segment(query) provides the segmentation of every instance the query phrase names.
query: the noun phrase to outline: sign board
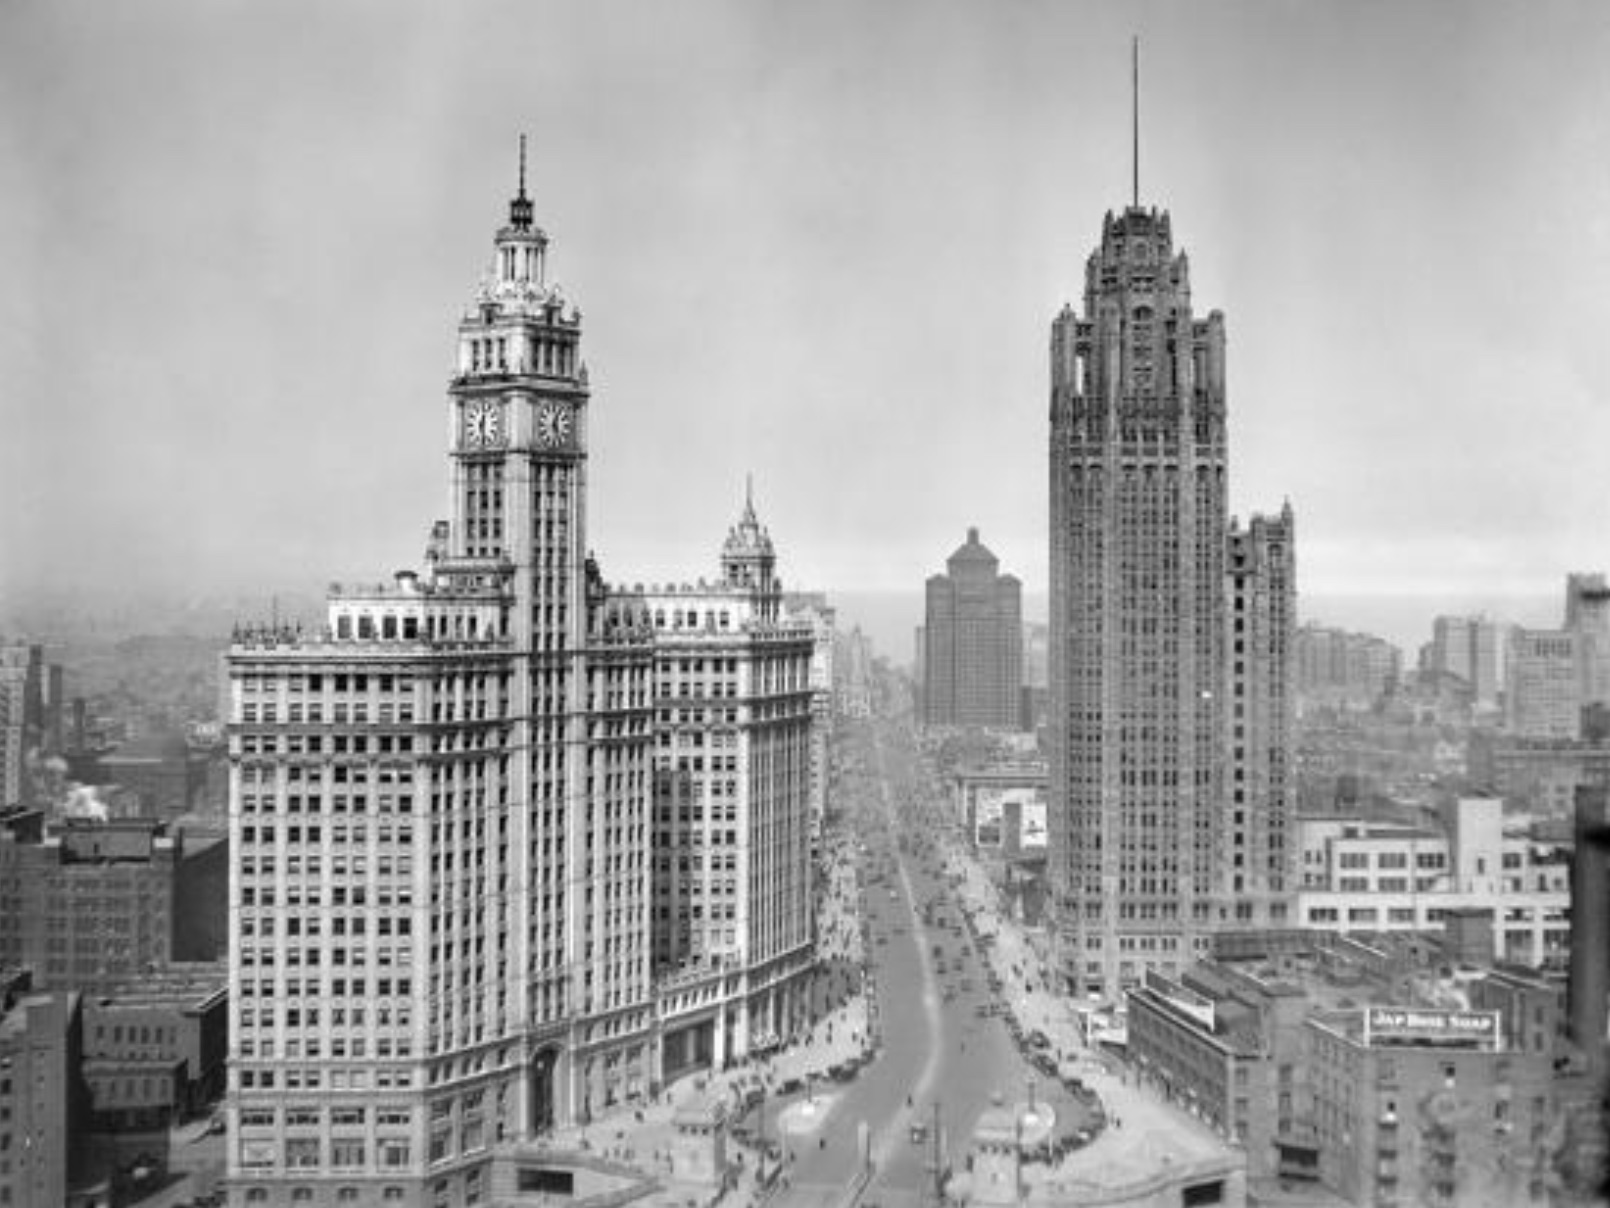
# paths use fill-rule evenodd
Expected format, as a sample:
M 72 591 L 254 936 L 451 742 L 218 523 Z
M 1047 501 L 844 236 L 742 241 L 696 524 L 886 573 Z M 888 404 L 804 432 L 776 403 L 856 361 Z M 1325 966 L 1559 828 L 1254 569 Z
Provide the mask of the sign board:
M 1021 807 L 1019 838 L 1019 848 L 1024 851 L 1042 851 L 1046 849 L 1048 840 L 1047 806 L 1044 800 L 1037 793 L 1023 800 Z
M 1215 1030 L 1215 1005 L 1211 999 L 1189 989 L 1179 982 L 1155 971 L 1147 970 L 1145 982 L 1147 988 L 1167 1001 L 1176 1010 L 1198 1021 L 1210 1031 Z
M 1499 1013 L 1495 1011 L 1474 1011 L 1425 1008 L 1370 1006 L 1364 1010 L 1364 1035 L 1366 1044 L 1411 1045 L 1497 1049 L 1499 1040 Z
M 1005 791 L 1000 790 L 980 790 L 975 797 L 974 828 L 974 843 L 981 847 L 1001 847 L 1002 839 Z

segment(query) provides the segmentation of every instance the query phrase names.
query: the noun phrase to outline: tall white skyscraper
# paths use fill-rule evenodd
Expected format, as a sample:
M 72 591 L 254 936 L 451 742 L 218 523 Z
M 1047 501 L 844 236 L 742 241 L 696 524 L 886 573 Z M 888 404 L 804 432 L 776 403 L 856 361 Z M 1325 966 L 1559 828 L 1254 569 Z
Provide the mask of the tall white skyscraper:
M 378 585 L 333 588 L 322 631 L 306 635 L 277 625 L 240 630 L 227 658 L 231 781 L 229 1191 L 231 1203 L 470 1205 L 489 1202 L 494 1165 L 513 1143 L 640 1098 L 685 1064 L 743 1054 L 749 1039 L 797 1028 L 811 959 L 809 829 L 811 716 L 810 627 L 778 620 L 767 538 L 763 580 L 739 582 L 752 563 L 734 554 L 721 609 L 690 603 L 672 620 L 644 592 L 609 589 L 587 551 L 586 493 L 590 396 L 578 312 L 547 277 L 548 236 L 536 225 L 522 184 L 494 241 L 493 270 L 462 315 L 446 405 L 451 518 L 434 525 L 422 569 Z M 702 968 L 655 966 L 655 776 L 688 756 L 691 854 L 721 856 L 720 865 L 671 866 L 700 910 Z M 685 1042 L 694 999 L 732 1024 L 724 1053 Z M 722 699 L 692 708 L 690 685 Z M 687 977 L 711 979 L 691 996 Z

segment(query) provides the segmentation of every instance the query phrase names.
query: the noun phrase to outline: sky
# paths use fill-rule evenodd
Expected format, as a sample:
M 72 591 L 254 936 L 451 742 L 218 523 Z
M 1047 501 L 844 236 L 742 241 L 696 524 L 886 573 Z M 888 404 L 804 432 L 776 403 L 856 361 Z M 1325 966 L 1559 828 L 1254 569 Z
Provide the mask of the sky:
M 530 136 L 529 186 L 555 274 L 581 309 L 592 384 L 588 536 L 610 581 L 643 583 L 710 575 L 750 473 L 787 584 L 828 590 L 916 591 L 973 527 L 1033 594 L 1047 584 L 1048 324 L 1065 302 L 1077 304 L 1104 213 L 1130 201 L 1130 37 L 1141 38 L 1140 202 L 1171 211 L 1176 242 L 1190 255 L 1195 310 L 1226 313 L 1233 510 L 1296 509 L 1300 592 L 1310 598 L 1409 594 L 1453 601 L 1558 592 L 1567 570 L 1610 568 L 1610 70 L 1610 4 L 1539 2 L 827 3 L 164 3 L 7 2 L 0 11 L 0 603 L 35 593 L 271 593 L 418 566 L 431 520 L 447 514 L 446 389 L 457 319 L 485 268 L 515 182 L 517 136 Z

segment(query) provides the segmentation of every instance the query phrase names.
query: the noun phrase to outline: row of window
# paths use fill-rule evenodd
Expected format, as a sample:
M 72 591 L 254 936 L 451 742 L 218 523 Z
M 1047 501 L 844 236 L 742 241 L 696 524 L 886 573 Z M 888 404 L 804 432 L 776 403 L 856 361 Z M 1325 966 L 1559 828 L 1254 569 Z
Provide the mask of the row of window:
M 335 977 L 327 980 L 315 977 L 305 983 L 307 993 L 342 998 L 351 997 L 367 999 L 371 991 L 382 1000 L 395 994 L 406 999 L 412 992 L 411 978 L 378 978 L 372 984 L 364 978 Z M 255 980 L 242 978 L 240 986 L 242 996 L 276 997 L 280 995 L 295 998 L 304 992 L 304 982 L 298 977 L 289 977 L 277 986 L 274 979 Z
M 283 1109 L 283 1122 L 288 1127 L 320 1127 L 327 1123 L 332 1126 L 364 1126 L 368 1121 L 370 1109 L 362 1106 L 323 1107 L 305 1106 L 288 1106 Z M 375 1123 L 380 1126 L 408 1126 L 412 1120 L 412 1111 L 405 1106 L 380 1105 L 373 1109 Z M 273 1127 L 281 1113 L 273 1108 L 242 1109 L 238 1121 L 243 1128 Z
M 320 877 L 324 874 L 323 858 L 315 853 L 306 856 L 293 854 L 284 858 L 284 875 Z M 338 854 L 330 857 L 331 873 L 337 877 L 365 877 L 369 871 L 368 856 Z M 238 868 L 241 875 L 272 877 L 279 875 L 279 863 L 274 856 L 258 856 L 247 854 L 239 857 Z M 412 875 L 412 857 L 407 855 L 390 856 L 382 855 L 375 858 L 375 871 L 380 876 L 408 877 Z
M 331 905 L 336 906 L 365 906 L 371 903 L 369 887 L 364 885 L 338 885 L 331 888 L 327 902 L 322 886 L 294 883 L 284 886 L 284 904 L 290 907 Z M 374 887 L 372 903 L 380 908 L 412 905 L 413 893 L 410 883 L 400 882 L 396 884 L 382 883 Z M 276 907 L 279 886 L 248 884 L 241 888 L 241 906 L 246 907 Z
M 412 844 L 413 836 L 412 827 L 405 823 L 394 828 L 390 823 L 383 823 L 372 830 L 362 821 L 350 826 L 344 823 L 331 827 L 330 839 L 333 843 L 343 845 L 349 842 L 366 843 L 371 837 L 380 843 Z M 281 834 L 272 823 L 260 827 L 249 825 L 241 829 L 242 842 L 256 842 L 273 843 L 281 837 L 288 843 L 306 843 L 317 844 L 322 841 L 322 831 L 318 825 L 290 825 Z
M 331 1090 L 405 1089 L 413 1085 L 413 1070 L 405 1066 L 394 1069 L 350 1069 L 319 1067 L 282 1067 L 277 1065 L 269 1068 L 245 1068 L 240 1071 L 240 1084 L 243 1089 L 275 1090 L 281 1088 L 289 1090 L 319 1090 L 327 1085 Z
M 272 944 L 260 950 L 243 942 L 238 949 L 239 963 L 242 968 L 273 968 L 281 956 L 286 966 L 319 968 L 324 964 L 339 967 L 372 964 L 378 968 L 411 966 L 411 950 L 405 946 L 394 949 L 383 944 L 370 949 L 333 946 L 325 949 L 315 946 L 300 947 L 293 945 Z
M 367 692 L 372 688 L 384 693 L 412 693 L 413 679 L 410 675 L 358 673 L 343 673 L 329 674 L 315 673 L 306 675 L 296 674 L 288 676 L 241 674 L 237 680 L 245 693 L 275 693 L 282 684 L 292 694 L 305 692 L 321 693 L 328 687 L 338 693 L 350 691 Z

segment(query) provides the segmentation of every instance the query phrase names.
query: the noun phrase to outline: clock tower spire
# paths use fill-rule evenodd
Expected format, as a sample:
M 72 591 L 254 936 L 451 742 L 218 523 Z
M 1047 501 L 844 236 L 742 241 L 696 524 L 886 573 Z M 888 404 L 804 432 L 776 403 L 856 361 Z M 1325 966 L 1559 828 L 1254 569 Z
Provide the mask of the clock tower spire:
M 519 141 L 519 158 L 518 193 L 510 204 L 510 226 L 517 230 L 526 231 L 531 229 L 533 222 L 533 207 L 531 201 L 527 198 L 525 188 L 526 152 L 526 136 L 522 134 Z
M 562 494 L 580 509 L 580 468 L 585 456 L 586 377 L 580 359 L 581 314 L 548 275 L 546 232 L 535 221 L 526 181 L 526 139 L 521 136 L 516 194 L 509 202 L 507 222 L 495 231 L 493 263 L 459 322 L 457 366 L 449 391 L 455 508 L 451 545 L 457 556 L 507 561 L 519 568 L 534 558 L 533 539 L 549 532 L 529 515 L 532 483 L 546 482 L 550 505 L 555 484 L 564 483 Z

